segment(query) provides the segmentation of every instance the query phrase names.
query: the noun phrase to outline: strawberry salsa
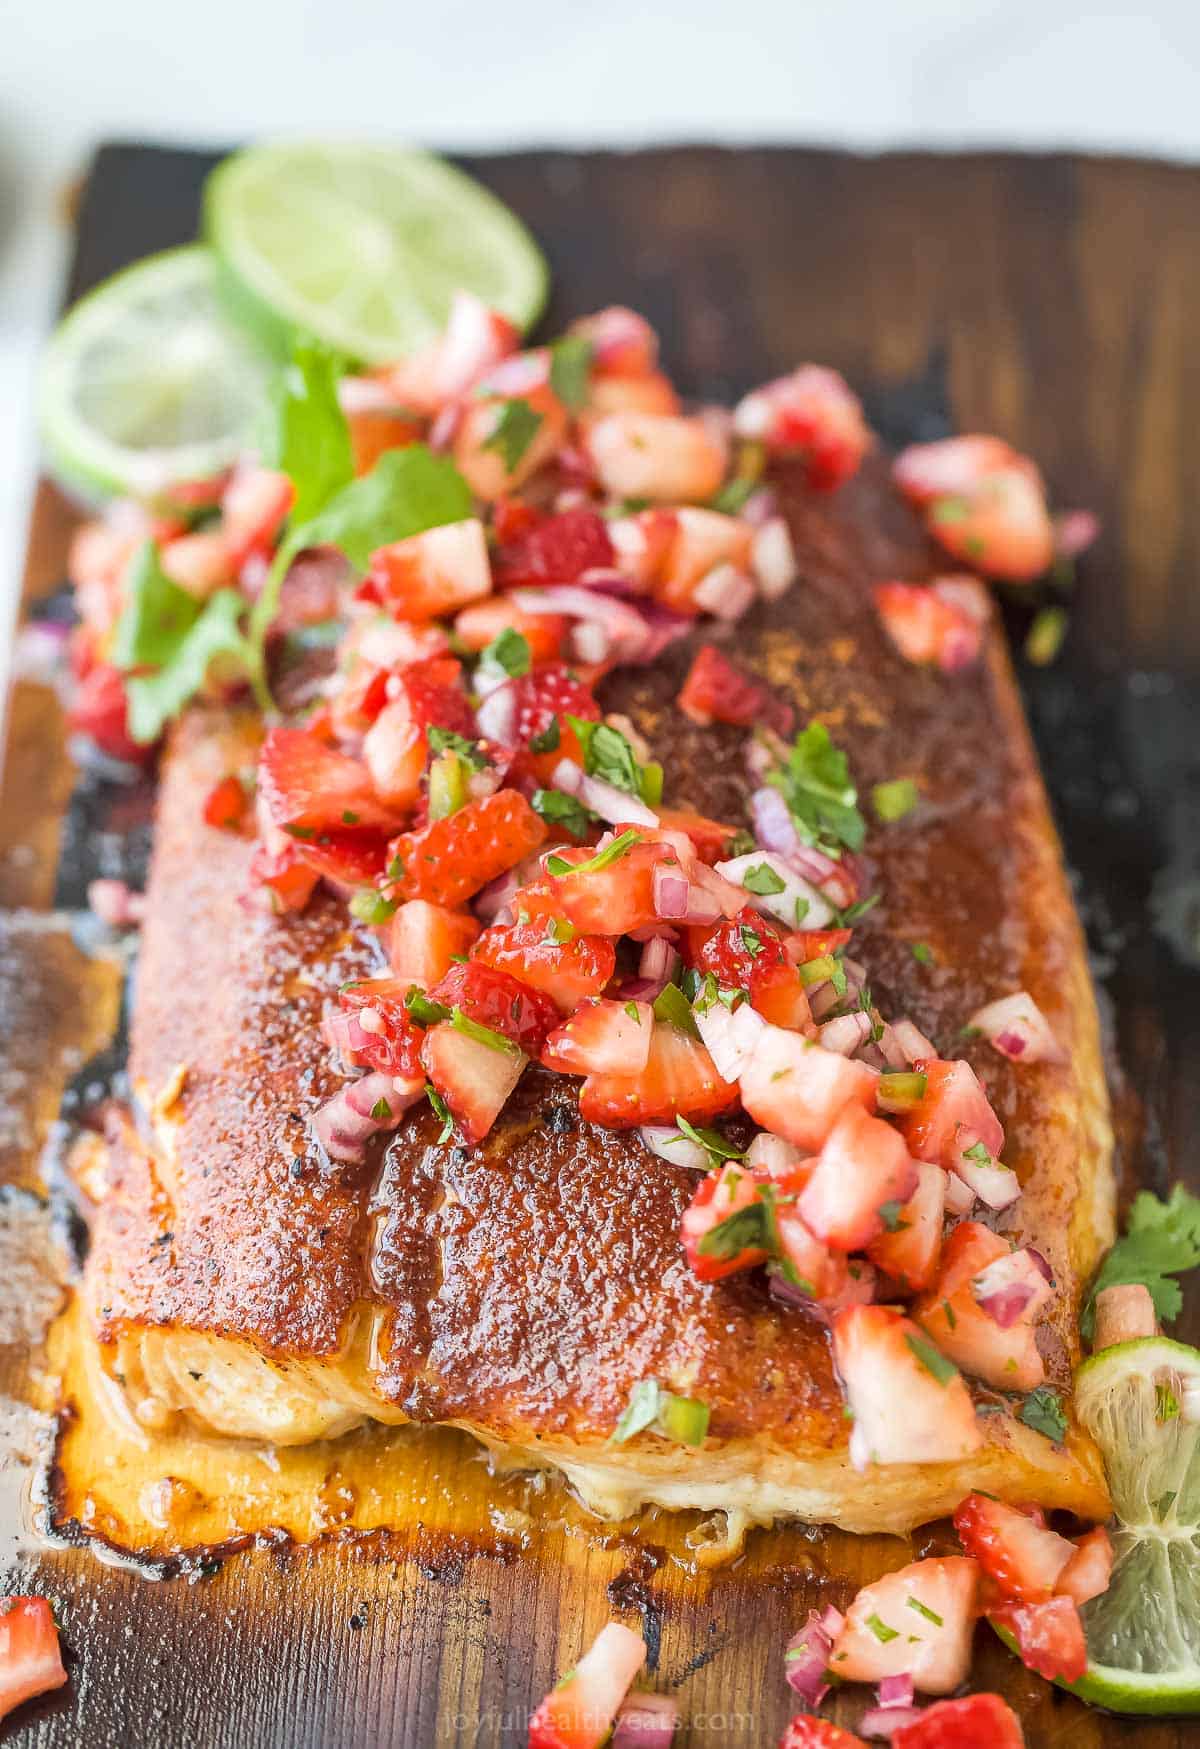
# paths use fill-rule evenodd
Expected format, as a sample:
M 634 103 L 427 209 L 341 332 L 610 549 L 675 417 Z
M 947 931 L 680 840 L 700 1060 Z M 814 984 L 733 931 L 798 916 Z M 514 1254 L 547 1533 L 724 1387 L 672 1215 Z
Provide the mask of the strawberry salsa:
M 253 693 L 268 719 L 256 771 L 228 771 L 197 804 L 198 824 L 255 837 L 246 903 L 285 917 L 330 888 L 377 949 L 377 974 L 330 993 L 324 1034 L 346 1081 L 311 1122 L 330 1163 L 351 1165 L 425 1100 L 463 1146 L 485 1139 L 529 1063 L 578 1080 L 579 1111 L 591 1124 L 639 1132 L 648 1156 L 696 1172 L 679 1246 L 700 1281 L 762 1270 L 776 1299 L 826 1320 L 845 1394 L 854 1466 L 957 1461 L 983 1446 L 981 1416 L 1013 1392 L 1026 1425 L 1059 1439 L 1066 1429 L 1035 1340 L 1053 1286 L 1044 1257 L 999 1238 L 987 1221 L 1021 1194 L 988 1093 L 968 1063 L 944 1057 L 907 1017 L 880 1013 L 855 948 L 855 924 L 873 902 L 859 861 L 868 831 L 850 764 L 830 733 L 730 656 L 731 629 L 756 601 L 777 601 L 797 580 L 791 538 L 769 482 L 776 457 L 799 465 L 812 492 L 836 492 L 873 444 L 857 399 L 837 374 L 810 364 L 746 396 L 734 410 L 686 410 L 658 363 L 658 338 L 637 314 L 615 307 L 578 322 L 556 343 L 522 352 L 507 321 L 460 293 L 440 338 L 398 365 L 353 377 L 315 346 L 299 346 L 279 388 L 274 431 L 262 455 L 151 510 L 125 502 L 79 533 L 71 559 L 81 621 L 73 637 L 74 725 L 112 758 L 141 759 L 190 700 Z M 955 567 L 926 585 L 880 577 L 873 595 L 883 628 L 904 659 L 953 675 L 981 662 L 989 607 L 980 577 L 1030 583 L 1081 541 L 1076 519 L 1053 519 L 1035 466 L 995 438 L 967 437 L 911 447 L 893 465 L 894 483 Z M 754 782 L 745 820 L 713 820 L 675 802 L 665 770 L 629 719 L 604 711 L 601 684 L 614 669 L 648 664 L 698 627 L 702 638 L 675 705 L 689 721 L 744 728 Z M 1063 1574 L 1077 1551 L 1028 1516 L 1000 1507 L 963 1531 L 968 1554 L 914 1592 L 924 1621 L 973 1619 L 980 1560 L 1019 1641 L 1075 1610 L 1080 1583 L 1013 1589 L 979 1547 L 1063 1543 Z M 1029 995 L 1002 994 L 969 1021 L 1013 1062 L 1060 1059 L 1058 1041 Z M 648 1384 L 613 1432 L 703 1442 L 708 1408 Z M 868 1680 L 913 1666 L 866 1655 L 895 1637 L 858 1629 L 850 1612 L 820 1666 Z M 876 787 L 875 814 L 897 820 L 915 804 L 911 783 Z M 956 1652 L 939 1642 L 928 1654 L 938 1670 L 956 1668 Z

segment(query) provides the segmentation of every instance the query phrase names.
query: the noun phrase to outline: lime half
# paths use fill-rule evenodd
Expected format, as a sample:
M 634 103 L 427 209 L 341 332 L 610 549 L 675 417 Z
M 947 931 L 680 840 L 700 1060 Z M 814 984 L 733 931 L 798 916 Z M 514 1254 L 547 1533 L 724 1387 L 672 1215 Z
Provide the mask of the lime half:
M 1076 1416 L 1096 1441 L 1103 1456 L 1118 1523 L 1113 1536 L 1115 1560 L 1110 1588 L 1081 1609 L 1089 1652 L 1089 1670 L 1079 1682 L 1061 1684 L 1085 1700 L 1120 1714 L 1183 1714 L 1200 1712 L 1200 1419 L 1200 1350 L 1157 1336 L 1119 1344 L 1088 1359 L 1075 1378 Z
M 42 360 L 38 389 L 38 421 L 47 463 L 64 486 L 88 499 L 126 492 L 148 500 L 169 496 L 172 486 L 220 473 L 252 439 L 265 379 L 262 358 L 220 311 L 214 258 L 198 244 L 153 256 L 111 278 L 76 304 L 55 330 Z
M 295 329 L 306 330 L 355 359 L 384 364 L 408 353 L 442 329 L 454 290 L 468 289 L 524 329 L 537 317 L 546 295 L 547 266 L 528 232 L 505 206 L 476 182 L 437 157 L 391 145 L 344 142 L 282 142 L 252 147 L 225 160 L 210 177 L 205 191 L 205 230 L 220 259 L 240 315 L 255 322 L 265 338 L 278 346 Z

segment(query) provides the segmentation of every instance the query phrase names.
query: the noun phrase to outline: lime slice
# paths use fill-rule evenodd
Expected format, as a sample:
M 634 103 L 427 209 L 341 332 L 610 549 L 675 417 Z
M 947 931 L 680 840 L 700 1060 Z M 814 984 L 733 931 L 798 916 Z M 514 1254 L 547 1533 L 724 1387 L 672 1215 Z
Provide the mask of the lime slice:
M 209 477 L 227 467 L 251 438 L 262 397 L 266 371 L 262 359 L 220 310 L 214 257 L 198 244 L 154 256 L 115 276 L 77 303 L 54 332 L 42 361 L 38 389 L 38 422 L 49 467 L 66 487 L 88 499 L 126 492 L 149 500 L 168 496 L 173 485 Z
M 372 363 L 390 362 L 416 348 L 443 328 L 453 291 L 466 288 L 524 329 L 539 313 L 546 295 L 547 266 L 528 232 L 505 206 L 473 180 L 436 157 L 392 145 L 345 142 L 282 142 L 252 147 L 225 160 L 209 178 L 205 193 L 205 230 L 219 256 L 239 311 L 275 346 L 287 343 L 291 330 L 304 329 L 353 358 Z
M 1120 1714 L 1200 1714 L 1200 1422 L 1193 1418 L 1200 1403 L 1200 1350 L 1157 1336 L 1119 1344 L 1088 1359 L 1075 1375 L 1075 1414 L 1102 1451 L 1118 1524 L 1113 1534 L 1115 1561 L 1110 1588 L 1082 1608 L 1090 1666 L 1081 1681 L 1061 1684 L 1085 1700 Z

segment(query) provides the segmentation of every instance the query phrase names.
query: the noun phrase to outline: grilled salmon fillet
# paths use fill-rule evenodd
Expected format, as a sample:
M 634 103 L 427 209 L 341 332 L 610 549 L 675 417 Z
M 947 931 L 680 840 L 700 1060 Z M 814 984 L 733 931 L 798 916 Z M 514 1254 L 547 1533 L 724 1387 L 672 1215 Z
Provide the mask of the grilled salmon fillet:
M 678 1231 L 696 1176 L 649 1155 L 636 1134 L 594 1128 L 579 1117 L 572 1080 L 530 1067 L 486 1142 L 470 1150 L 440 1140 L 434 1113 L 416 1108 L 363 1167 L 331 1166 L 309 1131 L 310 1114 L 341 1085 L 321 1038 L 320 1012 L 341 983 L 378 963 L 373 944 L 333 898 L 320 895 L 302 915 L 276 920 L 241 904 L 252 844 L 201 824 L 200 800 L 218 777 L 252 763 L 258 728 L 249 717 L 195 712 L 178 727 L 165 762 L 132 1025 L 133 1113 L 114 1126 L 99 1189 L 85 1289 L 94 1337 L 146 1426 L 182 1413 L 217 1433 L 293 1443 L 338 1433 L 365 1419 L 451 1423 L 469 1430 L 508 1463 L 558 1467 L 597 1511 L 621 1514 L 644 1502 L 834 1522 L 853 1531 L 901 1531 L 953 1508 L 970 1488 L 1101 1518 L 1108 1504 L 1097 1454 L 1075 1429 L 1060 1446 L 1007 1413 L 985 1417 L 985 1448 L 964 1462 L 851 1468 L 843 1403 L 825 1325 L 802 1309 L 777 1305 L 757 1272 L 706 1286 L 685 1266 Z M 834 497 L 812 495 L 785 466 L 775 479 L 794 538 L 802 579 L 782 603 L 759 606 L 731 632 L 731 651 L 794 702 L 800 720 L 820 714 L 847 753 L 861 794 L 885 779 L 914 777 L 925 802 L 919 831 L 896 827 L 869 835 L 869 889 L 883 896 L 854 939 L 883 1012 L 909 1015 L 946 1055 L 968 1055 L 990 1090 L 1024 1194 L 994 1225 L 1049 1258 L 1056 1287 L 1039 1339 L 1050 1383 L 1069 1388 L 1082 1289 L 1114 1230 L 1111 1143 L 1097 1021 L 1082 938 L 1000 630 L 992 625 L 979 670 L 954 676 L 905 664 L 876 623 L 870 586 L 883 578 L 923 581 L 936 566 L 878 457 Z M 698 640 L 694 634 L 652 669 L 622 671 L 604 684 L 604 707 L 628 713 L 665 765 L 672 801 L 741 824 L 747 795 L 743 731 L 686 722 L 672 704 Z M 976 1007 L 1020 987 L 1031 992 L 1066 1048 L 1066 1062 L 1015 1066 L 960 1032 Z M 699 1450 L 647 1438 L 615 1447 L 608 1437 L 635 1384 L 647 1376 L 711 1406 L 709 1437 Z

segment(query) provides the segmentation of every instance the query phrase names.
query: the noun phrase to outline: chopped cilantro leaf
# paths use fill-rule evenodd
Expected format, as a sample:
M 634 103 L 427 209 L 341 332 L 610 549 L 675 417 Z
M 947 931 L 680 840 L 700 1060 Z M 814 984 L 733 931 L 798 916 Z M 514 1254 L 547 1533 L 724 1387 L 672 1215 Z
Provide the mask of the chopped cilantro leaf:
M 537 789 L 531 799 L 531 806 L 544 819 L 560 826 L 576 839 L 581 841 L 586 835 L 595 816 L 575 797 L 556 789 Z
M 550 347 L 550 385 L 555 395 L 569 411 L 577 412 L 584 406 L 587 397 L 593 352 L 593 345 L 584 336 L 567 334 Z
M 1052 665 L 1060 652 L 1067 632 L 1070 617 L 1062 606 L 1046 606 L 1039 610 L 1033 621 L 1026 638 L 1024 652 L 1027 660 L 1035 666 L 1043 667 Z
M 710 501 L 710 507 L 714 510 L 732 516 L 738 516 L 744 508 L 746 503 L 756 489 L 758 481 L 742 476 L 730 480 L 723 485 Z
M 796 737 L 785 764 L 768 773 L 767 781 L 782 792 L 801 840 L 837 858 L 843 848 L 858 852 L 865 841 L 865 822 L 857 807 L 857 792 L 850 779 L 846 755 L 833 744 L 826 725 L 814 720 Z
M 375 1121 L 386 1121 L 391 1119 L 393 1115 L 391 1106 L 385 1098 L 381 1097 L 372 1107 L 370 1114 Z
M 906 1345 L 922 1367 L 938 1382 L 944 1386 L 949 1384 L 958 1374 L 958 1370 L 941 1352 L 933 1343 L 923 1336 L 915 1334 L 905 1334 Z
M 912 1609 L 939 1628 L 944 1625 L 944 1618 L 929 1608 L 917 1597 L 911 1595 L 906 1598 L 906 1606 Z
M 643 1431 L 651 1430 L 665 1438 L 689 1445 L 700 1445 L 706 1437 L 710 1413 L 707 1405 L 697 1399 L 678 1396 L 666 1390 L 653 1379 L 640 1381 L 632 1388 L 627 1405 L 610 1437 L 609 1444 L 621 1444 Z
M 699 1036 L 690 1005 L 679 986 L 673 983 L 668 983 L 653 1003 L 653 1011 L 656 1018 L 694 1037 Z
M 388 921 L 395 913 L 398 907 L 396 901 L 389 899 L 375 887 L 360 887 L 352 895 L 349 902 L 350 913 L 358 920 L 366 924 L 376 926 Z
M 904 1205 L 898 1200 L 891 1200 L 881 1205 L 878 1211 L 886 1229 L 890 1233 L 906 1230 L 910 1224 L 900 1219 L 900 1211 Z
M 461 1008 L 455 1006 L 450 1013 L 450 1023 L 455 1030 L 496 1052 L 508 1055 L 519 1054 L 521 1048 L 504 1034 L 477 1021 L 465 1014 Z
M 513 398 L 504 402 L 498 419 L 491 433 L 481 446 L 486 450 L 496 450 L 500 455 L 507 473 L 512 474 L 520 464 L 543 423 L 543 414 L 537 411 L 524 398 Z
M 643 796 L 643 772 L 628 740 L 621 732 L 607 723 L 590 721 L 567 714 L 567 722 L 579 740 L 583 752 L 586 772 L 636 797 Z
M 866 1625 L 881 1644 L 885 1644 L 899 1637 L 899 1632 L 884 1623 L 877 1613 L 873 1613 L 866 1619 Z
M 263 454 L 264 463 L 289 475 L 295 493 L 290 516 L 298 525 L 311 519 L 354 478 L 353 452 L 348 425 L 339 401 L 337 387 L 344 366 L 336 354 L 307 336 L 295 342 L 291 359 L 274 381 L 271 415 L 264 433 Z
M 745 871 L 740 884 L 748 891 L 757 895 L 765 895 L 776 894 L 785 890 L 787 884 L 766 861 Z
M 545 729 L 530 737 L 529 748 L 534 753 L 545 753 L 557 751 L 561 743 L 561 730 L 558 716 L 554 715 Z
M 681 1115 L 676 1116 L 676 1126 L 682 1134 L 705 1149 L 714 1160 L 739 1160 L 745 1158 L 745 1151 L 734 1148 L 716 1131 L 710 1128 L 701 1128 L 693 1126 L 690 1121 Z
M 1059 1444 L 1064 1441 L 1067 1430 L 1067 1421 L 1059 1395 L 1050 1387 L 1042 1386 L 1027 1395 L 1018 1411 L 1018 1418 L 1028 1426 Z
M 422 1027 L 429 1027 L 449 1018 L 451 1012 L 448 1007 L 431 999 L 415 984 L 408 992 L 405 998 L 405 1008 L 416 1024 Z
M 1150 1291 L 1159 1320 L 1166 1322 L 1177 1317 L 1182 1307 L 1182 1292 L 1173 1277 L 1200 1264 L 1200 1198 L 1178 1184 L 1165 1202 L 1148 1192 L 1140 1192 L 1132 1205 L 1125 1235 L 1118 1240 L 1101 1266 L 1086 1303 L 1080 1325 L 1089 1339 L 1094 1329 L 1095 1296 L 1107 1286 L 1141 1284 Z
M 597 872 L 620 860 L 642 837 L 641 833 L 631 828 L 618 835 L 606 846 L 585 862 L 574 864 L 562 856 L 550 855 L 546 861 L 546 869 L 552 874 L 559 877 Z
M 441 1145 L 453 1134 L 454 1126 L 453 1118 L 443 1097 L 431 1083 L 427 1083 L 425 1089 L 426 1096 L 436 1116 L 441 1120 L 443 1126 L 437 1140 Z
M 477 745 L 456 732 L 437 725 L 431 725 L 426 732 L 429 748 L 435 756 L 446 751 L 452 751 L 477 771 L 486 765 L 487 761 Z
M 527 639 L 512 627 L 505 627 L 482 651 L 480 661 L 485 667 L 501 670 L 511 678 L 518 678 L 529 673 L 531 666 L 531 652 Z

